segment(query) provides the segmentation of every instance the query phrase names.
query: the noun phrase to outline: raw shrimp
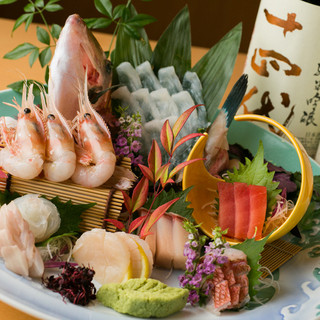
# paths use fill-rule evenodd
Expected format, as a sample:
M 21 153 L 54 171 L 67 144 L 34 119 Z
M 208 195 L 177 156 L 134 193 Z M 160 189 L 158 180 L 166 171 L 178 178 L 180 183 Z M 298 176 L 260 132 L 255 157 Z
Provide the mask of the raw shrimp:
M 82 92 L 80 90 L 79 99 L 80 111 L 76 118 L 76 140 L 78 144 L 76 147 L 77 159 L 77 164 L 76 169 L 72 177 L 73 181 L 86 187 L 97 187 L 103 184 L 111 177 L 115 170 L 116 158 L 111 139 L 111 134 L 106 124 L 98 113 L 91 106 L 86 90 Z M 87 85 L 85 79 L 85 88 Z
M 51 96 L 46 94 L 46 101 L 43 94 L 41 94 L 42 105 L 46 123 L 46 157 L 43 169 L 44 169 L 44 174 L 47 180 L 58 182 L 64 181 L 70 178 L 74 172 L 76 167 L 76 157 L 73 137 L 71 129 L 62 115 L 57 109 Z
M 1 118 L 0 123 L 1 138 L 5 146 L 0 153 L 0 166 L 9 173 L 15 176 L 25 179 L 32 179 L 38 176 L 42 172 L 45 154 L 45 131 L 43 122 L 39 111 L 33 102 L 34 98 L 31 85 L 27 96 L 27 90 L 25 85 L 23 89 L 22 102 L 21 106 L 13 99 L 14 104 L 5 103 L 19 110 L 16 127 L 9 127 L 4 117 Z

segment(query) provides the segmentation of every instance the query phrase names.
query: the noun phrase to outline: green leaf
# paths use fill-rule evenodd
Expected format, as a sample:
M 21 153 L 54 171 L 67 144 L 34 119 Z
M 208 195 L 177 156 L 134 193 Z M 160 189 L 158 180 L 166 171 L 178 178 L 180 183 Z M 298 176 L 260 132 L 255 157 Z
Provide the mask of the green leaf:
M 209 121 L 213 122 L 218 107 L 226 90 L 228 84 L 232 74 L 235 62 L 239 49 L 241 39 L 242 27 L 241 22 L 229 32 L 204 55 L 192 69 L 192 71 L 196 72 L 203 86 L 203 91 L 202 91 L 206 107 Z
M 18 1 L 19 0 L 0 0 L 0 5 L 5 5 L 14 3 Z
M 76 204 L 78 205 L 73 204 L 71 200 L 64 202 L 60 201 L 59 197 L 52 198 L 50 201 L 55 204 L 57 208 L 60 215 L 61 220 L 61 224 L 59 229 L 53 236 L 61 235 L 65 233 L 76 232 L 80 232 L 79 225 L 81 221 L 81 216 L 84 211 L 94 206 L 96 203 L 82 204 Z
M 42 67 L 43 67 L 49 63 L 51 59 L 52 55 L 52 52 L 50 47 L 45 48 L 44 50 L 40 52 L 39 56 L 39 60 Z
M 37 47 L 32 44 L 28 43 L 24 43 L 19 45 L 18 46 L 6 54 L 5 54 L 4 58 L 7 59 L 12 59 L 12 60 L 21 58 L 25 56 L 37 48 Z
M 271 212 L 273 207 L 276 202 L 276 196 L 282 191 L 279 189 L 277 189 L 279 182 L 274 182 L 273 180 L 274 172 L 268 172 L 267 163 L 264 162 L 264 151 L 262 141 L 260 141 L 258 150 L 255 156 L 251 162 L 247 157 L 245 165 L 240 163 L 239 169 L 234 169 L 234 172 L 228 172 L 228 176 L 226 179 L 227 182 L 243 182 L 252 185 L 266 186 L 267 190 L 267 198 L 268 204 L 267 209 L 267 213 Z
M 35 6 L 39 8 L 42 8 L 44 5 L 44 1 L 42 0 L 36 0 L 35 2 Z
M 143 177 L 136 186 L 133 191 L 132 198 L 132 212 L 134 212 L 142 207 L 145 203 L 147 199 L 148 195 L 149 182 L 147 178 Z
M 143 26 L 147 25 L 156 21 L 156 19 L 152 16 L 145 14 L 137 14 L 128 20 L 127 23 L 128 23 L 132 26 L 141 27 L 145 27 Z
M 112 22 L 112 20 L 108 18 L 90 18 L 88 19 L 84 19 L 84 21 L 89 29 L 100 29 L 107 28 Z
M 48 32 L 44 29 L 38 26 L 37 25 L 36 31 L 37 39 L 41 42 L 47 45 L 50 45 L 50 36 Z
M 117 35 L 116 46 L 111 55 L 111 59 L 115 69 L 122 61 L 128 61 L 135 67 L 144 62 L 151 59 L 152 53 L 151 47 L 146 33 L 144 29 L 139 30 L 140 35 L 140 39 L 138 40 L 131 37 L 126 33 L 124 25 L 121 24 Z M 130 7 L 130 17 L 136 15 L 136 12 L 132 4 Z M 117 79 L 114 79 L 114 82 L 117 83 Z M 116 73 L 113 74 L 116 76 Z
M 38 59 L 39 55 L 39 48 L 35 48 L 31 53 L 29 57 L 29 64 L 31 68 L 37 59 Z
M 171 153 L 173 145 L 174 138 L 173 134 L 172 129 L 170 126 L 168 118 L 163 125 L 160 134 L 160 139 L 163 147 L 168 154 L 171 155 Z
M 20 195 L 20 194 L 16 192 L 10 192 L 7 190 L 3 190 L 5 191 L 0 191 L 0 206 L 2 206 L 4 204 L 8 204 L 13 200 L 21 196 Z
M 261 267 L 259 261 L 261 257 L 261 253 L 263 250 L 267 240 L 269 238 L 270 234 L 268 236 L 256 242 L 254 239 L 246 239 L 245 241 L 232 247 L 243 251 L 247 256 L 247 261 L 251 269 L 248 275 L 249 283 L 249 294 L 252 300 L 256 293 L 254 287 L 259 284 L 259 279 L 262 273 L 259 269 Z
M 45 80 L 46 84 L 48 84 L 49 78 L 49 65 L 47 65 L 45 72 Z
M 25 31 L 27 31 L 29 27 L 33 20 L 34 14 L 33 12 L 32 14 L 30 14 L 28 18 L 26 20 L 25 27 Z
M 51 12 L 56 12 L 63 9 L 63 7 L 62 6 L 58 4 L 54 4 L 48 3 L 44 8 L 46 11 Z
M 35 12 L 35 9 L 34 4 L 28 3 L 30 4 L 28 4 L 24 7 L 24 11 L 28 13 Z
M 185 6 L 172 21 L 161 36 L 153 52 L 152 59 L 152 65 L 156 74 L 160 68 L 168 66 L 174 66 L 176 73 L 181 80 L 185 72 L 191 68 L 191 37 L 190 24 L 189 11 L 187 6 Z
M 53 24 L 51 28 L 51 34 L 53 38 L 58 39 L 60 35 L 62 29 L 60 25 L 56 24 Z
M 40 90 L 39 88 L 44 86 L 42 83 L 35 80 L 30 80 L 24 81 L 26 80 L 21 80 L 7 85 L 7 87 L 12 89 L 12 90 L 21 94 L 22 94 L 22 90 L 25 83 L 27 83 L 27 87 L 29 87 L 31 83 L 32 84 L 38 84 L 33 87 L 33 92 L 34 96 L 39 96 L 40 94 Z
M 156 140 L 153 139 L 152 144 L 148 157 L 148 165 L 154 177 L 155 177 L 157 172 L 161 166 L 162 164 L 162 158 L 160 149 L 158 144 Z
M 123 4 L 119 4 L 121 5 L 116 6 L 113 11 L 113 19 L 115 20 L 123 16 L 124 10 L 126 10 L 126 6 Z
M 174 213 L 183 217 L 189 220 L 193 221 L 192 215 L 193 211 L 193 209 L 189 207 L 190 202 L 186 201 L 186 198 L 189 192 L 192 188 L 193 187 L 191 187 L 187 189 L 182 191 L 175 191 L 172 187 L 167 193 L 166 191 L 162 191 L 161 193 L 156 199 L 152 208 L 153 209 L 154 209 L 169 201 L 178 198 L 180 199 L 172 205 L 170 209 L 170 212 Z M 150 198 L 143 207 L 149 209 L 153 200 L 153 199 Z
M 141 38 L 139 30 L 135 27 L 130 25 L 131 24 L 123 24 L 124 30 L 125 33 L 132 38 L 137 40 L 141 40 L 139 39 Z
M 15 22 L 12 32 L 13 32 L 24 22 L 29 18 L 30 14 L 28 13 L 26 14 L 24 14 L 17 18 L 17 20 Z
M 94 3 L 97 10 L 104 15 L 110 18 L 112 18 L 112 4 L 110 0 L 94 0 Z

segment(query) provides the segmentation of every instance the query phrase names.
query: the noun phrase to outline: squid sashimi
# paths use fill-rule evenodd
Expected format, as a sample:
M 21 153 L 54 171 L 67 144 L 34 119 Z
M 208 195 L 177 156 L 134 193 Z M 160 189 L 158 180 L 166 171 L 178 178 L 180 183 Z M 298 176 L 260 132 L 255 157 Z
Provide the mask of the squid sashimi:
M 44 264 L 39 252 L 35 245 L 35 239 L 33 234 L 29 227 L 29 225 L 23 218 L 19 210 L 13 201 L 7 205 L 3 205 L 0 210 L 0 256 L 4 259 L 6 268 L 22 276 L 41 277 L 44 271 Z

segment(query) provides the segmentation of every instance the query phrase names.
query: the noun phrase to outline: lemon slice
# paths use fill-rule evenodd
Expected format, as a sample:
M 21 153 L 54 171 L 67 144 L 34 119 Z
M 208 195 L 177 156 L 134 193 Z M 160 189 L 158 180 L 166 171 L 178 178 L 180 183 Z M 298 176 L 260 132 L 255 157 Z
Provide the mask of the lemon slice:
M 149 261 L 147 256 L 144 250 L 140 244 L 137 241 L 133 240 L 137 245 L 137 247 L 139 251 L 141 258 L 141 267 L 140 278 L 147 278 L 150 276 L 150 272 Z

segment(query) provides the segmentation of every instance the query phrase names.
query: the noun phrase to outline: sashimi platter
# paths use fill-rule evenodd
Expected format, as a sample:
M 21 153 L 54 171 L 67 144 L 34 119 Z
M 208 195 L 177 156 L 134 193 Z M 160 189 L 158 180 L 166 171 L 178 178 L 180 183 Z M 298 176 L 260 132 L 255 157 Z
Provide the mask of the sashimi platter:
M 47 85 L 25 81 L 20 93 L 10 90 L 0 93 L 0 136 L 0 299 L 37 317 L 45 319 L 115 319 L 133 318 L 211 319 L 220 317 L 231 319 L 296 319 L 300 311 L 310 320 L 319 316 L 319 303 L 311 297 L 320 291 L 319 237 L 320 223 L 320 167 L 309 157 L 301 144 L 286 128 L 269 118 L 252 114 L 240 114 L 241 104 L 247 90 L 248 77 L 243 73 L 223 102 L 223 96 L 231 76 L 241 37 L 241 25 L 236 26 L 192 67 L 189 11 L 186 6 L 178 14 L 163 33 L 153 51 L 142 27 L 138 37 L 129 37 L 128 29 L 119 27 L 114 51 L 105 53 L 84 20 L 77 13 L 68 17 L 60 33 L 50 64 Z M 130 22 L 142 20 L 129 0 L 126 9 Z M 282 137 L 253 122 L 261 122 L 278 129 Z M 104 1 L 98 2 L 102 13 Z

